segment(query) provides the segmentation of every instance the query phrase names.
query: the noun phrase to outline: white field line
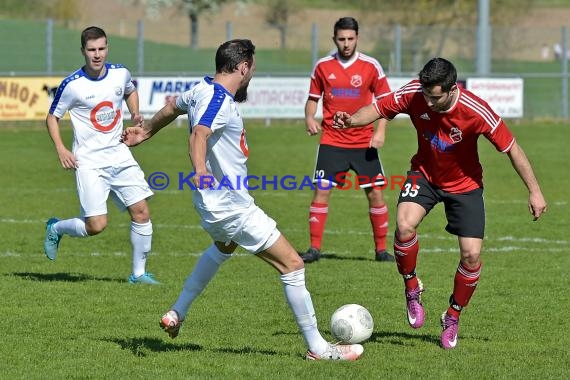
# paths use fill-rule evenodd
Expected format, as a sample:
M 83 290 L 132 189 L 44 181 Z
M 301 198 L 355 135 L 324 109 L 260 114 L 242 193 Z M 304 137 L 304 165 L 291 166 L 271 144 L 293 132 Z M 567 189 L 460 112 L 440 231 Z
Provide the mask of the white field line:
M 65 256 L 80 257 L 128 257 L 132 256 L 130 252 L 115 252 L 103 253 L 99 252 L 83 253 L 65 253 Z M 530 249 L 528 246 L 507 246 L 503 247 L 498 247 L 484 248 L 483 255 L 486 253 L 502 253 L 509 252 L 526 251 Z M 150 256 L 184 257 L 199 257 L 203 252 L 159 252 L 153 251 Z M 456 253 L 458 252 L 457 248 L 446 248 L 435 247 L 431 248 L 422 248 L 421 253 Z M 29 257 L 30 253 L 17 252 L 11 251 L 0 252 L 0 258 L 10 258 Z M 550 253 L 567 252 L 568 248 L 545 248 L 540 249 L 542 253 Z M 350 251 L 327 251 L 327 253 L 349 257 L 354 253 Z M 242 257 L 251 256 L 251 254 L 241 252 L 233 255 L 237 257 Z M 40 257 L 40 252 L 36 254 Z
M 509 245 L 498 247 L 484 247 L 484 252 L 492 253 L 496 253 L 518 251 L 524 251 L 535 248 L 528 246 L 532 244 L 540 245 L 541 252 L 546 252 L 550 253 L 568 251 L 569 242 L 566 240 L 557 240 L 542 238 L 507 236 L 485 238 L 485 241 L 508 242 Z M 130 253 L 122 252 L 93 252 L 91 253 L 68 253 L 68 255 L 75 256 L 79 256 L 106 257 L 113 256 L 117 257 L 130 256 Z M 370 236 L 370 230 L 326 230 L 325 233 L 335 235 L 356 236 Z M 424 240 L 447 241 L 454 241 L 458 238 L 442 231 L 441 234 L 420 234 L 420 239 Z M 45 221 L 40 220 L 5 218 L 0 218 L 0 224 L 36 224 L 42 227 Z M 173 224 L 156 224 L 156 228 L 173 229 L 183 229 L 200 230 L 203 228 L 197 224 L 189 224 L 185 225 Z M 424 247 L 421 252 L 428 253 L 436 253 L 457 252 L 457 248 L 453 247 Z M 161 253 L 153 250 L 153 255 L 163 255 L 176 257 L 195 256 L 199 256 L 201 252 L 173 252 Z M 27 253 L 17 252 L 7 249 L 0 253 L 0 257 L 16 257 L 27 256 Z M 283 229 L 284 232 L 291 233 L 305 233 L 306 229 Z M 351 251 L 342 251 L 332 252 L 333 253 L 350 256 Z M 129 228 L 130 224 L 120 223 L 116 227 Z M 244 253 L 240 253 L 235 256 L 247 256 L 250 254 Z
M 570 243 L 566 240 L 553 240 L 542 238 L 519 237 L 513 236 L 503 236 L 499 237 L 486 237 L 484 241 L 511 241 L 517 243 L 526 243 L 549 244 L 566 245 Z M 369 229 L 364 230 L 330 229 L 326 229 L 324 233 L 335 235 L 354 235 L 369 236 L 371 233 Z M 9 218 L 0 218 L 0 224 L 36 224 L 43 226 L 46 220 L 19 219 Z M 154 226 L 158 228 L 181 229 L 190 229 L 203 230 L 199 224 L 169 224 L 155 223 Z M 456 237 L 442 230 L 441 234 L 426 234 L 419 233 L 420 239 L 445 240 L 451 240 L 456 241 Z M 304 233 L 307 229 L 287 228 L 283 228 L 282 231 L 289 233 Z M 119 223 L 115 226 L 122 228 L 129 228 L 131 224 Z

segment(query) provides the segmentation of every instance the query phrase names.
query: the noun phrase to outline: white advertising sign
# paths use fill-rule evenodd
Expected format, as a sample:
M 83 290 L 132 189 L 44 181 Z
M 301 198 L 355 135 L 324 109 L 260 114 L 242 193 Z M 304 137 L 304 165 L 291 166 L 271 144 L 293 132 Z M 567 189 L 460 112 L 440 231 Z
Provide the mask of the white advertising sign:
M 146 115 L 153 114 L 162 108 L 166 104 L 168 99 L 174 96 L 177 96 L 190 89 L 202 79 L 201 77 L 142 77 L 136 79 L 139 96 L 140 112 Z
M 467 89 L 483 99 L 490 105 L 497 114 L 503 118 L 523 118 L 523 96 L 524 84 L 522 78 L 468 78 L 466 82 Z
M 305 103 L 308 97 L 309 85 L 309 77 L 302 78 L 254 77 L 251 81 L 248 90 L 248 100 L 240 108 L 245 118 L 304 118 L 304 111 Z
M 248 91 L 248 100 L 240 106 L 244 118 L 258 118 L 271 119 L 276 118 L 303 119 L 305 103 L 308 97 L 309 85 L 309 76 L 305 77 L 254 77 L 251 81 Z M 512 79 L 494 78 L 469 78 L 466 83 L 467 88 L 488 102 L 501 117 L 509 118 L 518 118 L 523 116 L 523 80 L 519 78 Z M 152 115 L 165 105 L 168 99 L 190 89 L 200 81 L 203 77 L 142 77 L 137 79 L 137 85 L 139 93 L 141 114 Z M 396 90 L 410 81 L 413 77 L 394 77 L 387 79 L 392 90 Z M 317 118 L 322 118 L 322 107 L 320 101 L 317 112 Z

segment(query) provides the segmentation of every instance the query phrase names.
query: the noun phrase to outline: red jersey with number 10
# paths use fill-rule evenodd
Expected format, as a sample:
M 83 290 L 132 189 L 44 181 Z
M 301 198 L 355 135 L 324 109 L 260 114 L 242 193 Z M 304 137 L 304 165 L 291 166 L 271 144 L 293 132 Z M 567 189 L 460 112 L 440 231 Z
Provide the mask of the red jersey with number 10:
M 503 121 L 491 108 L 487 103 L 468 90 L 458 88 L 459 94 L 450 109 L 444 112 L 433 112 L 427 104 L 419 80 L 413 80 L 389 96 L 383 97 L 375 102 L 376 111 L 384 118 L 391 119 L 400 113 L 408 114 L 417 132 L 418 150 L 411 160 L 412 170 L 420 170 L 431 184 L 438 188 L 451 193 L 464 193 L 483 186 L 482 175 L 482 167 L 479 160 L 477 142 L 480 135 L 484 136 L 501 152 L 508 152 L 516 141 Z
M 357 52 L 348 62 L 341 62 L 336 53 L 321 59 L 316 64 L 311 77 L 309 97 L 316 101 L 322 98 L 323 112 L 321 144 L 347 148 L 368 148 L 374 129 L 373 124 L 360 128 L 341 130 L 332 127 L 332 119 L 335 112 L 341 110 L 353 113 L 360 108 L 371 103 L 377 98 L 390 93 L 390 88 L 380 63 L 375 59 L 364 54 Z

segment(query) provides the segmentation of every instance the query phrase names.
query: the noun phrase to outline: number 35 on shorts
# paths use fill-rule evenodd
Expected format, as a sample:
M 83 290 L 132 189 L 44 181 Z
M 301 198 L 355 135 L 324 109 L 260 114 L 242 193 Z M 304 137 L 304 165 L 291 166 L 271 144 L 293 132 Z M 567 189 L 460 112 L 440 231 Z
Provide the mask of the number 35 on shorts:
M 403 187 L 400 196 L 403 197 L 412 197 L 412 198 L 417 196 L 420 188 L 420 184 L 414 183 L 406 182 Z

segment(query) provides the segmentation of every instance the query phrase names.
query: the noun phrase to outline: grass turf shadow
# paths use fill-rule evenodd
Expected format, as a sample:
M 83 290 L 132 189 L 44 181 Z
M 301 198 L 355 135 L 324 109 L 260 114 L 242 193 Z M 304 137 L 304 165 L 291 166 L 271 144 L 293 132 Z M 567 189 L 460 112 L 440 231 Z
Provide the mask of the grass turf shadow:
M 19 277 L 26 280 L 44 282 L 78 282 L 95 281 L 118 282 L 124 283 L 127 282 L 123 279 L 121 279 L 106 277 L 100 277 L 78 273 L 65 273 L 61 272 L 57 273 L 47 273 L 25 272 L 14 272 L 7 275 Z

